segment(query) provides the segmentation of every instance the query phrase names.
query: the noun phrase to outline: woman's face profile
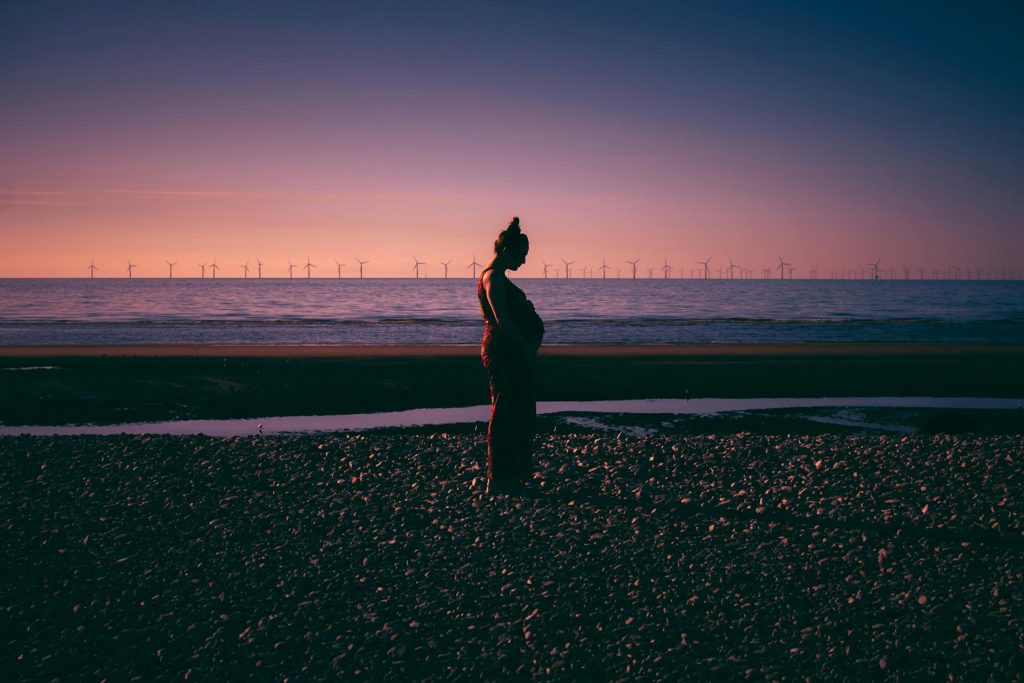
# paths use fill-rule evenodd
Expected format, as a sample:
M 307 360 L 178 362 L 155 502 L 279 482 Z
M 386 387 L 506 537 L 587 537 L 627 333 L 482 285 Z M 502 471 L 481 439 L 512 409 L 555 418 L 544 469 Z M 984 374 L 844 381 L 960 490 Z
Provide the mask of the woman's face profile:
M 528 251 L 528 247 L 518 250 L 509 253 L 508 265 L 509 269 L 516 270 L 525 263 Z

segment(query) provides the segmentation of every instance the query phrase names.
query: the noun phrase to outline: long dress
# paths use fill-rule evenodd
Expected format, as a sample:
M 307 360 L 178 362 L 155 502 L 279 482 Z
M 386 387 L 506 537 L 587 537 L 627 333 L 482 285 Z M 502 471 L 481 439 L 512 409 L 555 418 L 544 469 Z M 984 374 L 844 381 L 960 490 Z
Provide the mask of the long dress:
M 534 364 L 537 350 L 527 354 L 499 325 L 487 299 L 481 276 L 476 286 L 485 326 L 481 348 L 481 356 L 489 381 L 491 399 L 491 409 L 487 435 L 487 474 L 489 479 L 515 481 L 528 479 L 532 472 L 532 449 L 535 430 L 536 408 L 534 389 Z M 533 305 L 522 290 L 506 278 L 506 302 L 507 314 L 535 348 L 540 346 L 544 333 L 544 325 Z

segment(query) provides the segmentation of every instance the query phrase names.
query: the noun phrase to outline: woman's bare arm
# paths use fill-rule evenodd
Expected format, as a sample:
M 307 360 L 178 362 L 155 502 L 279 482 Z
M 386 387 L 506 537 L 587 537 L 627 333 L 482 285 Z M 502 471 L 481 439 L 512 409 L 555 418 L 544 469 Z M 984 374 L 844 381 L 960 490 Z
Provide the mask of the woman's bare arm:
M 530 343 L 519 327 L 515 323 L 507 308 L 507 302 L 506 289 L 503 276 L 491 277 L 495 271 L 491 270 L 484 274 L 483 283 L 488 302 L 499 327 L 505 332 L 527 353 L 532 353 L 536 351 L 536 346 Z

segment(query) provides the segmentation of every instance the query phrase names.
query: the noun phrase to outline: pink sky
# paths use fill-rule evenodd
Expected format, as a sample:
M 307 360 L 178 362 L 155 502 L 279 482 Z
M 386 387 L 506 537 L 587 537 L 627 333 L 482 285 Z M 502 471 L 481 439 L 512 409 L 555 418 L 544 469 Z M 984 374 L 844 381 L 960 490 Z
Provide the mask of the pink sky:
M 739 24 L 734 14 L 652 7 L 640 13 L 612 4 L 583 15 L 551 7 L 538 15 L 487 6 L 457 12 L 410 10 L 398 16 L 368 8 L 310 7 L 307 13 L 285 13 L 272 8 L 195 10 L 155 4 L 112 15 L 69 8 L 53 14 L 26 5 L 8 11 L 0 86 L 6 91 L 0 129 L 0 277 L 83 276 L 93 258 L 101 276 L 123 276 L 130 258 L 139 277 L 163 277 L 167 260 L 178 261 L 176 276 L 199 276 L 198 265 L 216 259 L 224 276 L 241 276 L 240 263 L 264 260 L 266 276 L 286 276 L 288 261 L 317 263 L 317 277 L 335 275 L 334 258 L 349 264 L 369 258 L 368 277 L 411 277 L 414 254 L 438 277 L 441 261 L 453 259 L 451 275 L 467 275 L 466 263 L 489 259 L 495 234 L 517 213 L 533 245 L 523 276 L 540 276 L 542 261 L 575 260 L 574 272 L 640 257 L 642 273 L 666 260 L 688 273 L 709 256 L 714 274 L 729 258 L 759 274 L 782 254 L 805 278 L 811 269 L 859 269 L 881 257 L 883 267 L 1021 268 L 1024 263 L 1020 93 L 1009 25 L 998 17 L 971 15 L 983 28 L 946 21 L 932 25 L 933 12 L 888 15 L 880 11 L 767 16 Z
M 222 136 L 215 130 L 128 130 L 57 149 L 13 142 L 17 164 L 2 173 L 7 185 L 0 192 L 0 231 L 7 246 L 0 254 L 0 274 L 6 277 L 81 276 L 93 257 L 101 276 L 123 276 L 128 258 L 138 265 L 136 277 L 163 277 L 166 260 L 179 262 L 178 276 L 199 276 L 198 264 L 217 260 L 223 276 L 241 276 L 240 264 L 262 259 L 266 276 L 285 276 L 288 262 L 314 261 L 320 277 L 336 275 L 335 259 L 348 264 L 369 259 L 368 277 L 411 277 L 413 255 L 428 263 L 428 276 L 440 276 L 439 261 L 454 259 L 450 275 L 465 275 L 474 253 L 481 263 L 490 256 L 495 235 L 513 213 L 519 215 L 533 246 L 522 276 L 540 276 L 542 261 L 559 264 L 563 258 L 594 269 L 604 257 L 614 269 L 639 256 L 642 270 L 664 263 L 694 269 L 697 260 L 712 257 L 713 271 L 729 259 L 756 271 L 775 264 L 780 252 L 804 277 L 815 264 L 823 275 L 833 268 L 858 268 L 881 257 L 887 265 L 997 268 L 1020 261 L 1021 243 L 986 231 L 986 210 L 959 202 L 951 215 L 948 200 L 937 204 L 905 190 L 911 185 L 840 159 L 825 167 L 807 153 L 772 145 L 751 148 L 706 132 L 660 139 L 656 133 L 585 124 L 566 131 L 553 124 L 468 126 L 457 133 L 442 126 L 403 132 L 398 141 L 359 127 L 308 140 L 273 131 L 233 128 Z

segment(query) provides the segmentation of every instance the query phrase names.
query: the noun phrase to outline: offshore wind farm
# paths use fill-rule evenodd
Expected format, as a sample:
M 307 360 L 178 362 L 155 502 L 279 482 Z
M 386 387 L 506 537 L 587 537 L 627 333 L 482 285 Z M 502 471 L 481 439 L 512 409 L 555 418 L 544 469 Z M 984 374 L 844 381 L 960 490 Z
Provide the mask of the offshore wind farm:
M 1024 280 L 1024 266 L 971 267 L 952 264 L 881 267 L 882 258 L 868 264 L 829 268 L 827 276 L 819 276 L 819 266 L 815 264 L 806 269 L 807 275 L 796 279 L 815 280 L 878 280 L 1011 281 Z M 744 280 L 793 280 L 797 269 L 780 255 L 775 266 L 761 266 L 760 277 L 754 278 L 754 270 L 733 262 L 731 257 L 724 258 L 730 264 L 715 271 L 709 266 L 714 257 L 696 261 L 697 270 L 672 265 L 666 256 L 661 266 L 648 268 L 647 277 L 638 276 L 638 264 L 642 259 L 624 259 L 620 263 L 628 267 L 626 279 L 654 279 L 656 271 L 661 279 Z M 312 270 L 319 267 L 307 256 L 305 264 L 293 264 L 289 259 L 278 262 L 257 260 L 256 280 L 282 278 L 293 279 L 296 266 L 305 271 L 306 279 L 343 279 L 342 270 L 346 263 L 333 259 L 337 271 L 315 275 Z M 574 271 L 573 267 L 578 261 L 561 258 L 563 279 L 609 279 L 607 274 L 612 268 L 604 257 L 598 266 L 581 265 Z M 483 267 L 474 254 L 470 263 L 449 273 L 453 259 L 435 261 L 443 268 L 433 277 L 443 279 L 476 278 L 478 269 Z M 176 278 L 174 268 L 179 262 L 165 260 L 166 272 L 140 276 L 136 271 L 141 266 L 128 260 L 128 269 L 122 274 L 115 273 L 107 278 Z M 533 265 L 524 267 L 515 274 L 519 278 L 548 278 L 552 264 L 532 258 Z M 210 264 L 198 263 L 191 274 L 178 272 L 178 279 L 196 278 L 205 279 L 209 267 L 212 279 L 216 279 L 219 268 L 215 258 Z M 431 279 L 425 262 L 413 257 L 410 279 Z M 96 272 L 102 270 L 93 257 L 82 269 L 82 278 L 97 279 Z M 376 276 L 363 268 L 371 261 L 354 259 L 360 268 L 345 278 L 360 279 Z M 249 260 L 240 265 L 240 279 L 249 279 Z M 388 271 L 375 277 L 390 279 L 403 277 Z M 624 279 L 622 267 L 617 267 L 614 279 Z M 53 276 L 41 275 L 36 278 L 48 278 Z
M 817 261 L 805 268 L 806 276 L 796 277 L 797 268 L 779 254 L 774 265 L 761 265 L 757 279 L 754 270 L 735 263 L 732 257 L 710 257 L 696 260 L 697 269 L 685 268 L 686 258 L 661 256 L 662 266 L 648 268 L 646 279 L 654 279 L 656 271 L 662 279 L 735 279 L 878 280 L 936 280 L 959 281 L 996 280 L 1024 280 L 1024 264 L 1019 263 L 983 266 L 959 263 L 923 264 L 889 263 L 884 257 L 864 264 L 840 264 L 828 266 L 827 276 Z M 157 263 L 133 263 L 131 258 L 119 260 L 129 266 L 124 271 L 113 265 L 118 259 L 106 260 L 93 257 L 80 268 L 81 278 L 97 279 L 97 271 L 101 278 L 206 278 L 208 267 L 213 280 L 221 268 L 216 261 L 197 263 L 191 271 L 175 273 L 174 268 L 180 261 L 163 260 Z M 343 279 L 342 268 L 348 264 L 332 256 L 337 271 L 312 272 L 319 267 L 307 255 L 305 263 L 294 263 L 289 259 L 249 258 L 239 265 L 238 278 L 249 279 L 251 261 L 258 263 L 254 279 L 294 278 L 295 267 L 305 271 L 305 279 L 324 278 Z M 385 268 L 378 274 L 364 268 L 371 260 L 352 257 L 359 269 L 343 277 L 362 278 L 366 277 L 427 279 L 431 277 L 426 267 L 428 263 L 412 256 L 413 267 L 403 275 L 401 269 Z M 562 279 L 608 279 L 608 259 L 602 256 L 598 265 L 583 264 L 574 269 L 579 259 L 556 258 L 563 264 Z M 455 259 L 435 260 L 442 268 L 435 277 L 443 279 L 475 278 L 482 265 L 473 253 L 469 264 L 448 270 Z M 518 278 L 547 278 L 553 265 L 542 258 L 530 256 L 526 265 L 515 273 Z M 616 267 L 615 279 L 645 279 L 637 267 L 643 258 L 630 259 L 612 260 Z M 29 278 L 77 279 L 74 275 L 47 272 L 43 270 Z M 715 271 L 709 264 L 717 259 L 728 264 Z M 0 273 L 0 279 L 19 279 L 9 274 Z

